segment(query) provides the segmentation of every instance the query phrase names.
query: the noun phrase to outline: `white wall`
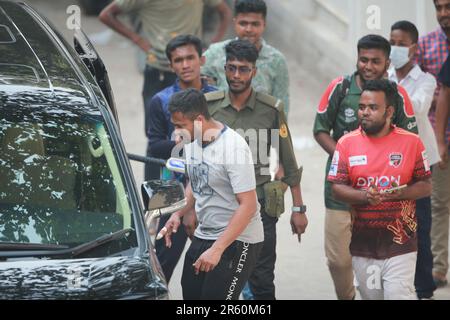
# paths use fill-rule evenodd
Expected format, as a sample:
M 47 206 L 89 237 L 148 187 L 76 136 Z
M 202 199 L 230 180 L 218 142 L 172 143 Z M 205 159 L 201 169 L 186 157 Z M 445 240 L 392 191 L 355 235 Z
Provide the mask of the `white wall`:
M 297 58 L 301 63 L 323 74 L 330 79 L 338 74 L 351 72 L 356 60 L 356 44 L 359 38 L 370 33 L 380 34 L 388 38 L 391 24 L 399 20 L 408 20 L 415 23 L 422 35 L 433 30 L 438 26 L 435 15 L 435 10 L 432 0 L 295 0 L 266 0 L 269 12 L 267 34 L 271 42 L 283 50 L 296 53 Z M 374 5 L 379 12 L 379 25 L 375 25 L 372 13 L 366 11 Z M 318 62 L 313 64 L 311 61 Z

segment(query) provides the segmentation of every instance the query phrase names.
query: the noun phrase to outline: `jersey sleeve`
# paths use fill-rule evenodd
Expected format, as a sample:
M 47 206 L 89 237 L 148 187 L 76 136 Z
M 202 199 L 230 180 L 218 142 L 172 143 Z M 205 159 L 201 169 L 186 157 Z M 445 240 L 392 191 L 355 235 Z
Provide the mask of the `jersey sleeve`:
M 417 138 L 417 144 L 414 170 L 413 173 L 413 180 L 417 181 L 418 180 L 422 180 L 430 177 L 431 175 L 430 166 L 428 160 L 427 154 L 424 146 L 420 138 Z
M 418 134 L 418 130 L 413 105 L 406 90 L 401 86 L 399 85 L 397 86 L 399 99 L 397 101 L 395 108 L 395 115 L 393 120 L 393 124 L 408 131 L 413 133 Z
M 337 142 L 336 149 L 334 153 L 327 178 L 328 181 L 332 183 L 350 185 L 351 181 L 349 174 L 349 170 L 348 159 L 345 147 L 341 142 Z
M 333 127 L 337 114 L 340 101 L 339 97 L 344 77 L 339 77 L 331 82 L 323 94 L 319 103 L 314 123 L 313 132 L 315 134 L 322 132 L 330 133 Z

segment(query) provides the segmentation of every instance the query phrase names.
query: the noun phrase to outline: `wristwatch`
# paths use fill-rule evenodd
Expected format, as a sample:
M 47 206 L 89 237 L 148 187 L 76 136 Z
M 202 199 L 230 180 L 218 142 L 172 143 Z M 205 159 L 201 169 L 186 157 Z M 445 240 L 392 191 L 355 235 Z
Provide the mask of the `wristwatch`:
M 292 212 L 301 213 L 301 214 L 305 213 L 307 209 L 306 205 L 301 205 L 299 206 L 293 206 L 292 208 Z

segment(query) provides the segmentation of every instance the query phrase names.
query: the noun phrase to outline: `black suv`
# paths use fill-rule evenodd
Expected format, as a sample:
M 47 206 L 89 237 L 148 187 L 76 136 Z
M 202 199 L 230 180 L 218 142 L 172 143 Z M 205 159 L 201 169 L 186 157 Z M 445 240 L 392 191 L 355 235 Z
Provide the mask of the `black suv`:
M 163 299 L 168 297 L 168 290 L 146 228 L 144 212 L 120 134 L 113 100 L 105 67 L 83 32 L 76 33 L 73 49 L 46 20 L 28 5 L 0 0 L 0 299 Z M 174 182 L 151 181 L 143 184 L 144 207 L 155 217 L 160 209 L 170 213 L 173 203 L 180 204 L 184 198 L 182 186 Z

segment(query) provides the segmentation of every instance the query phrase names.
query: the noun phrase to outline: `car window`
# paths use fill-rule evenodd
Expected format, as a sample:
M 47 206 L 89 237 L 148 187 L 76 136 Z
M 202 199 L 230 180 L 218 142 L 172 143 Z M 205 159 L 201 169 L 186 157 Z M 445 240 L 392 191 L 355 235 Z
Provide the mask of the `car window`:
M 126 187 L 121 169 L 103 119 L 98 111 L 81 111 L 75 108 L 64 108 L 60 106 L 33 106 L 17 108 L 13 106 L 4 106 L 0 123 L 0 241 L 20 243 L 62 244 L 74 246 L 125 228 L 133 228 L 133 221 Z

